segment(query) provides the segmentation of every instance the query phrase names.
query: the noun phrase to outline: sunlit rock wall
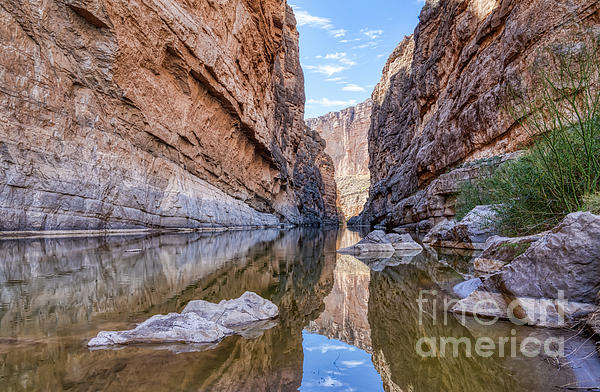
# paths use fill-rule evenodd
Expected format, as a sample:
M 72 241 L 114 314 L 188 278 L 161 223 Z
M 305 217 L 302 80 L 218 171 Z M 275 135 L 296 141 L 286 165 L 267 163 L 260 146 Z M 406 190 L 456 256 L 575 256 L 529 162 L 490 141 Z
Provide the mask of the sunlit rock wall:
M 443 218 L 448 195 L 442 190 L 431 199 L 433 203 L 419 203 L 422 195 L 432 195 L 427 189 L 441 175 L 460 164 L 517 150 L 529 138 L 520 125 L 501 109 L 507 98 L 507 84 L 526 86 L 530 80 L 527 72 L 535 62 L 542 50 L 556 43 L 577 41 L 584 34 L 598 34 L 600 26 L 600 2 L 592 0 L 526 0 L 441 0 L 425 2 L 414 36 L 406 37 L 393 53 L 384 69 L 382 79 L 373 94 L 373 108 L 369 138 L 371 184 L 369 198 L 361 221 L 370 224 L 385 224 L 389 227 L 417 223 L 421 220 Z
M 326 152 L 332 157 L 335 168 L 335 174 L 339 197 L 339 206 L 346 220 L 361 213 L 367 199 L 369 183 L 369 172 L 368 133 L 372 106 L 372 102 L 370 99 L 357 105 L 338 112 L 332 112 L 320 117 L 306 120 L 308 126 L 319 133 L 326 141 Z
M 304 126 L 304 82 L 298 54 L 298 34 L 294 14 L 284 0 L 187 1 L 177 0 L 64 0 L 45 2 L 6 0 L 0 10 L 0 230 L 113 229 L 123 228 L 270 225 L 281 223 L 308 224 L 337 221 L 331 161 L 323 151 L 323 141 Z

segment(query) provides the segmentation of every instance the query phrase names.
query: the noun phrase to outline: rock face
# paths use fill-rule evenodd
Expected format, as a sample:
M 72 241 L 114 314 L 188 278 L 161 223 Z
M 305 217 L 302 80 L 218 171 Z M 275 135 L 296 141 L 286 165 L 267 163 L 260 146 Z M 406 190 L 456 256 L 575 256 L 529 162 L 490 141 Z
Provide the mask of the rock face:
M 452 210 L 453 199 L 442 193 L 437 193 L 428 188 L 440 186 L 435 180 L 459 164 L 518 150 L 527 137 L 523 129 L 501 110 L 501 104 L 506 98 L 506 85 L 509 81 L 526 86 L 529 82 L 527 71 L 535 62 L 539 50 L 557 42 L 574 40 L 583 27 L 597 27 L 600 19 L 600 4 L 594 0 L 557 1 L 539 0 L 526 1 L 508 0 L 439 0 L 426 2 L 414 35 L 406 38 L 393 53 L 384 69 L 382 79 L 373 94 L 373 108 L 369 140 L 371 184 L 369 197 L 361 221 L 373 225 L 383 223 L 389 228 L 445 216 L 444 209 Z
M 542 238 L 547 232 L 535 235 L 523 237 L 509 238 L 497 236 L 490 237 L 486 242 L 482 253 L 474 262 L 474 267 L 476 271 L 488 273 L 499 271 L 504 266 L 526 251 L 532 244 Z
M 369 166 L 368 133 L 371 121 L 372 102 L 370 99 L 362 103 L 338 112 L 333 112 L 317 118 L 305 120 L 308 126 L 319 133 L 326 141 L 326 152 L 332 157 L 335 168 L 336 181 L 340 198 L 339 205 L 346 220 L 361 213 L 367 199 L 369 183 Z
M 320 117 L 306 120 L 306 124 L 312 129 L 317 131 L 325 140 L 327 144 L 326 151 L 332 158 L 337 176 L 342 177 L 358 175 L 369 175 L 368 133 L 371 120 L 372 101 L 370 99 L 357 105 L 338 112 L 332 112 Z
M 206 301 L 193 301 L 188 304 L 181 314 L 173 313 L 166 315 L 155 315 L 132 330 L 124 331 L 101 331 L 96 338 L 91 339 L 88 343 L 88 347 L 97 347 L 141 343 L 188 343 L 205 344 L 216 343 L 228 336 L 237 333 L 232 328 L 248 327 L 260 321 L 265 321 L 277 317 L 279 313 L 276 305 L 254 293 L 247 292 L 239 298 L 214 304 Z
M 600 288 L 600 216 L 587 213 L 580 212 L 568 215 L 557 227 L 530 246 L 526 251 L 497 273 L 484 278 L 483 285 L 468 297 L 454 306 L 453 311 L 460 313 L 478 314 L 492 317 L 515 318 L 528 324 L 546 326 L 563 326 L 575 317 L 582 316 L 596 309 L 597 296 Z
M 64 0 L 36 3 L 8 0 L 0 7 L 0 119 L 0 230 L 113 229 L 124 228 L 271 225 L 280 223 L 311 224 L 337 220 L 332 162 L 324 152 L 324 140 L 304 125 L 304 82 L 298 54 L 298 36 L 293 13 L 283 0 L 238 0 L 231 2 L 187 2 L 179 0 Z
M 436 225 L 425 237 L 422 241 L 431 245 L 451 248 L 468 249 L 477 249 L 481 250 L 485 248 L 487 239 L 497 234 L 494 224 L 496 213 L 491 206 L 478 206 L 470 212 L 459 222 L 451 221 L 443 221 Z

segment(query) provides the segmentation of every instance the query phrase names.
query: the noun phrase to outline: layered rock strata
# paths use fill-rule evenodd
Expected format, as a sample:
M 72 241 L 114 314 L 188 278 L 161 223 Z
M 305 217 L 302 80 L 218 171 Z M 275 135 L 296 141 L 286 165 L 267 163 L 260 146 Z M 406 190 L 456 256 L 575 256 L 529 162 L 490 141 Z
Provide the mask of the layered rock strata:
M 293 13 L 284 0 L 238 0 L 231 2 L 163 0 L 64 0 L 32 3 L 7 0 L 0 9 L 0 230 L 51 230 L 187 227 L 291 224 L 311 224 L 337 220 L 333 165 L 323 150 L 324 141 L 304 125 L 304 78 L 298 57 L 298 36 Z
M 404 224 L 413 224 L 441 216 L 440 209 L 452 210 L 453 199 L 447 198 L 446 205 L 439 203 L 439 198 L 423 199 L 444 173 L 462 163 L 515 151 L 529 138 L 521 126 L 501 109 L 507 98 L 507 84 L 525 87 L 531 82 L 528 73 L 543 49 L 550 47 L 560 49 L 562 45 L 578 39 L 578 35 L 590 31 L 597 33 L 600 22 L 600 4 L 593 0 L 558 1 L 536 0 L 527 1 L 505 0 L 441 0 L 427 2 L 420 15 L 420 21 L 413 36 L 406 37 L 393 53 L 384 69 L 382 79 L 373 94 L 373 108 L 369 140 L 371 183 L 369 198 L 362 219 L 364 223 L 375 225 L 383 223 L 389 228 Z
M 361 213 L 368 196 L 369 181 L 369 169 L 368 132 L 371 121 L 372 102 L 370 99 L 357 105 L 338 112 L 332 112 L 320 117 L 306 120 L 308 126 L 319 133 L 326 141 L 326 152 L 332 157 L 335 168 L 336 181 L 339 195 L 339 206 L 346 220 Z

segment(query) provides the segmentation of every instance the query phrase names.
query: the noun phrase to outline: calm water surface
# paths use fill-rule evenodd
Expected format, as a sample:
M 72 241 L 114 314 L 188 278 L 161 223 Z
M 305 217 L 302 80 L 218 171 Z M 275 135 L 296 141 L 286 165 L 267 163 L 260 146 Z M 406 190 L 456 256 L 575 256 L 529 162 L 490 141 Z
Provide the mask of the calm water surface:
M 593 352 L 578 366 L 559 366 L 548 358 L 504 357 L 474 358 L 461 351 L 457 357 L 420 358 L 414 344 L 423 336 L 465 337 L 474 342 L 479 335 L 510 336 L 513 325 L 501 324 L 486 328 L 451 316 L 445 326 L 441 309 L 431 309 L 420 324 L 417 300 L 419 290 L 435 290 L 439 299 L 453 297 L 453 287 L 471 277 L 470 255 L 429 250 L 416 257 L 404 257 L 398 265 L 374 271 L 356 257 L 337 255 L 335 249 L 356 243 L 360 235 L 347 231 L 295 230 L 261 230 L 248 232 L 130 237 L 7 240 L 0 242 L 0 391 L 53 390 L 88 391 L 106 390 L 117 391 L 291 391 L 551 391 L 579 379 L 598 362 Z M 237 297 L 249 290 L 275 302 L 281 310 L 278 325 L 253 340 L 232 336 L 211 349 L 180 346 L 133 346 L 112 350 L 88 350 L 85 342 L 102 330 L 129 329 L 152 315 L 181 311 L 190 300 L 202 299 L 216 302 Z M 515 329 L 518 340 L 533 334 L 550 335 L 574 333 L 527 328 Z M 575 336 L 568 343 L 579 347 L 584 339 Z

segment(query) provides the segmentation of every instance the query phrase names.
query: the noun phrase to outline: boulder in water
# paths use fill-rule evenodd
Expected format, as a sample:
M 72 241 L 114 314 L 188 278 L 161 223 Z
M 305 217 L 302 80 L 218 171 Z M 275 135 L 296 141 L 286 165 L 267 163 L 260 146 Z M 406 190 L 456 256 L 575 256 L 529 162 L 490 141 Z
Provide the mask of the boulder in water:
M 175 343 L 206 344 L 217 343 L 229 335 L 239 334 L 246 337 L 256 335 L 252 333 L 254 325 L 260 331 L 273 326 L 272 322 L 265 325 L 265 321 L 272 320 L 278 316 L 278 309 L 276 305 L 254 293 L 247 292 L 239 298 L 214 304 L 206 301 L 193 301 L 188 304 L 182 313 L 171 313 L 167 315 L 155 315 L 131 330 L 121 331 L 102 331 L 87 343 L 89 347 L 106 347 L 111 346 L 144 343 L 164 344 Z
M 229 328 L 243 326 L 260 321 L 272 319 L 278 316 L 278 309 L 276 305 L 269 301 L 252 292 L 247 292 L 237 299 L 224 300 L 217 304 L 201 300 L 193 301 L 189 302 L 182 312 L 184 314 L 193 313 L 205 319 Z
M 381 230 L 375 230 L 368 235 L 354 246 L 338 250 L 339 253 L 357 255 L 368 253 L 378 253 L 387 254 L 405 250 L 413 250 L 422 251 L 422 246 L 415 242 L 409 234 L 396 234 L 398 233 L 387 234 Z

